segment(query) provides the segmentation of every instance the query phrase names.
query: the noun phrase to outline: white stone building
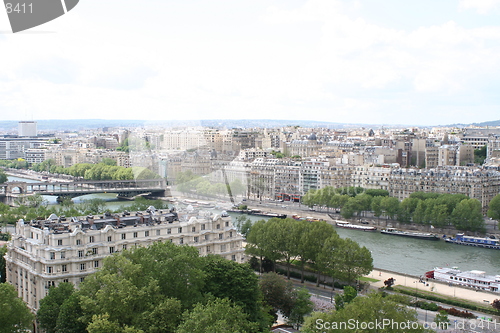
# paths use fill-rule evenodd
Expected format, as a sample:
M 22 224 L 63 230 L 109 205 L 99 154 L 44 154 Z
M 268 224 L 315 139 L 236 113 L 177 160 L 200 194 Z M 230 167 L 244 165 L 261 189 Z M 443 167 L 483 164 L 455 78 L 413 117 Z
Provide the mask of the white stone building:
M 233 226 L 229 216 L 212 215 L 207 212 L 203 217 L 189 214 L 179 216 L 174 212 L 153 210 L 149 212 L 103 216 L 99 218 L 87 217 L 63 219 L 52 216 L 48 220 L 27 222 L 20 220 L 9 244 L 6 260 L 7 281 L 16 287 L 18 294 L 34 312 L 38 309 L 40 300 L 47 294 L 50 286 L 56 286 L 62 282 L 70 282 L 77 286 L 89 275 L 102 266 L 103 259 L 117 252 L 136 247 L 148 246 L 154 242 L 169 241 L 180 245 L 185 244 L 198 248 L 200 255 L 217 254 L 227 259 L 239 262 L 244 262 L 243 238 Z

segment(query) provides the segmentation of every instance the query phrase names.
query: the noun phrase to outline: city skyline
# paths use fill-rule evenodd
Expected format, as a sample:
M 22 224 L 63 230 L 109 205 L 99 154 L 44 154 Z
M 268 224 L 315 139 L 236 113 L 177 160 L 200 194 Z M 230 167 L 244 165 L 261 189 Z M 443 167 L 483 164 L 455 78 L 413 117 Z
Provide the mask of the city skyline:
M 260 1 L 232 3 L 222 1 L 178 3 L 155 1 L 140 4 L 130 1 L 108 1 L 104 3 L 87 0 L 63 17 L 25 32 L 11 35 L 5 10 L 0 15 L 0 46 L 4 65 L 0 70 L 0 120 L 89 119 L 134 119 L 167 120 L 236 119 L 274 119 L 309 120 L 342 123 L 397 124 L 429 126 L 498 120 L 499 99 L 496 94 L 500 69 L 500 0 L 467 0 L 408 3 L 389 1 L 376 5 L 369 1 Z

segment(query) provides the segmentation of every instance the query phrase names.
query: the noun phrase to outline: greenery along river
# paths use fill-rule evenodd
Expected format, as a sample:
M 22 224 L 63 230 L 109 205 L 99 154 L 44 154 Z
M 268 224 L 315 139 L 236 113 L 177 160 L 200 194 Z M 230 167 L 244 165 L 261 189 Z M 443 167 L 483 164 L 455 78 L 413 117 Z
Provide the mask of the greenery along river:
M 343 237 L 349 237 L 370 250 L 374 259 L 374 267 L 391 270 L 414 275 L 421 275 L 435 267 L 457 266 L 462 270 L 482 270 L 491 275 L 500 274 L 500 250 L 485 249 L 445 243 L 444 241 L 432 241 L 379 234 L 379 232 L 366 232 L 346 229 L 336 228 L 339 235 Z M 114 194 L 97 194 L 74 199 L 75 204 L 85 199 L 98 198 L 106 200 L 107 209 L 114 210 L 124 207 L 131 206 L 134 202 L 117 200 Z M 30 182 L 34 181 L 9 176 L 9 180 L 17 180 Z M 247 216 L 254 222 L 263 217 Z M 47 197 L 50 203 L 57 204 L 54 197 Z M 230 213 L 233 219 L 241 214 Z

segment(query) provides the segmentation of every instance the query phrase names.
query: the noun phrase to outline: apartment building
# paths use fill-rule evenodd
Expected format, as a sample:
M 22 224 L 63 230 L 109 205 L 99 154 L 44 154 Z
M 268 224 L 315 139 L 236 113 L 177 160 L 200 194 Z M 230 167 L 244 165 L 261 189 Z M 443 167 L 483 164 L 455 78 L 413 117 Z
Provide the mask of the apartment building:
M 96 218 L 92 216 L 66 219 L 52 215 L 46 220 L 29 222 L 21 220 L 17 222 L 16 229 L 8 246 L 6 261 L 7 281 L 16 287 L 19 297 L 25 301 L 32 310 L 37 311 L 39 302 L 48 292 L 49 288 L 63 282 L 71 282 L 77 287 L 87 275 L 91 274 L 101 267 L 105 258 L 118 252 L 135 247 L 149 246 L 154 242 L 163 242 L 168 241 L 181 245 L 190 245 L 198 248 L 200 255 L 216 254 L 230 260 L 241 262 L 245 261 L 243 243 L 243 238 L 232 225 L 230 217 L 225 214 L 221 215 L 201 214 L 178 214 L 173 211 L 159 211 L 151 207 L 148 211 L 131 214 L 107 215 Z
M 411 193 L 419 191 L 426 192 L 457 194 L 463 194 L 479 200 L 484 208 L 488 207 L 489 203 L 494 196 L 500 192 L 500 172 L 493 170 L 485 170 L 476 168 L 464 167 L 451 167 L 450 166 L 431 169 L 405 169 L 399 168 L 391 170 L 389 181 L 389 189 L 390 195 L 402 200 L 410 196 Z

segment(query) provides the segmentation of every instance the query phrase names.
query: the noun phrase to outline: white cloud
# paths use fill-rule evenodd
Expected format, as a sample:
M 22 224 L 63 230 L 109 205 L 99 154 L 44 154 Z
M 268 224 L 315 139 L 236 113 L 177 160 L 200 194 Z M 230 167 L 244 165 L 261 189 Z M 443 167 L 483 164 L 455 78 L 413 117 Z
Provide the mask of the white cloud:
M 448 20 L 410 30 L 395 29 L 388 24 L 381 26 L 360 13 L 364 1 L 351 2 L 324 0 L 302 1 L 299 6 L 280 2 L 256 1 L 252 9 L 239 2 L 211 2 L 223 7 L 227 12 L 220 11 L 218 7 L 194 8 L 186 5 L 155 1 L 139 6 L 130 0 L 102 2 L 87 0 L 66 15 L 42 27 L 39 31 L 56 31 L 52 33 L 0 35 L 0 60 L 4 66 L 0 67 L 0 108 L 3 119 L 15 119 L 19 113 L 32 112 L 36 118 L 130 118 L 165 119 L 241 118 L 308 119 L 353 122 L 368 119 L 380 122 L 426 122 L 429 118 L 398 113 L 400 109 L 428 109 L 431 115 L 439 114 L 433 104 L 438 95 L 440 104 L 454 104 L 457 97 L 476 96 L 478 100 L 466 102 L 472 105 L 485 96 L 481 88 L 495 90 L 500 76 L 500 27 L 467 28 L 454 21 Z M 483 106 L 482 111 L 486 116 L 490 106 Z M 496 102 L 482 99 L 484 104 Z M 96 5 L 102 10 L 95 14 Z M 113 11 L 113 17 L 104 14 Z
M 486 14 L 491 11 L 498 8 L 500 5 L 500 0 L 460 0 L 459 4 L 459 8 L 462 10 L 466 10 L 470 9 L 475 10 L 479 13 L 482 14 Z

